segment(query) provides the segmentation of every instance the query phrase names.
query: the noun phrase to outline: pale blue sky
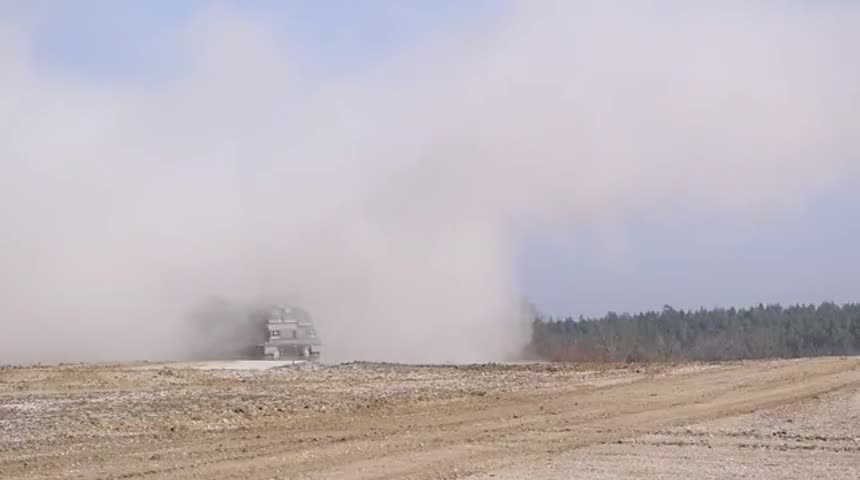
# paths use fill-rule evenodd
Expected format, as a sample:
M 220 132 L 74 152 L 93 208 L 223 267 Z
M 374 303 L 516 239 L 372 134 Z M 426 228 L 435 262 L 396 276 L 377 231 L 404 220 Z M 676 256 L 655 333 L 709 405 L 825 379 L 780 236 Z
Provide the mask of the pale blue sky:
M 146 74 L 164 67 L 160 60 L 151 58 L 152 43 L 167 42 L 204 7 L 222 6 L 265 19 L 290 41 L 300 46 L 303 51 L 317 54 L 331 68 L 353 67 L 382 58 L 434 29 L 447 27 L 501 11 L 506 1 L 474 0 L 464 2 L 453 0 L 414 0 L 407 2 L 392 0 L 370 0 L 366 1 L 332 0 L 321 2 L 293 0 L 266 0 L 224 1 L 190 0 L 185 1 L 153 0 L 144 2 L 97 0 L 72 0 L 67 2 L 49 1 L 40 16 L 37 52 L 41 60 L 92 75 L 113 75 L 132 76 Z
M 557 312 L 583 312 L 587 315 L 606 311 L 636 311 L 643 308 L 660 308 L 660 303 L 686 307 L 748 305 L 771 302 L 802 303 L 826 301 L 849 302 L 858 300 L 857 283 L 860 261 L 856 240 L 860 237 L 860 212 L 857 192 L 841 192 L 821 198 L 804 213 L 782 220 L 764 221 L 745 225 L 712 218 L 689 218 L 671 225 L 658 224 L 644 219 L 626 224 L 630 263 L 619 269 L 610 262 L 601 260 L 600 239 L 588 241 L 576 255 L 569 254 L 564 242 L 575 242 L 574 235 L 548 241 L 533 241 L 523 254 L 522 271 L 530 290 L 542 306 Z
M 860 205 L 856 188 L 820 196 L 809 208 L 781 218 L 743 223 L 693 214 L 666 226 L 648 218 L 614 220 L 608 229 L 623 237 L 623 263 L 605 252 L 606 230 L 588 227 L 566 232 L 537 230 L 521 234 L 520 276 L 534 302 L 549 312 L 572 315 L 657 308 L 667 303 L 682 307 L 755 304 L 761 302 L 807 302 L 860 300 L 857 287 L 860 274 L 860 253 L 856 244 L 860 234 Z M 57 67 L 105 81 L 136 81 L 171 72 L 171 64 L 153 53 L 151 41 L 163 46 L 207 2 L 162 0 L 138 1 L 72 0 L 39 3 L 47 14 L 40 14 L 35 43 L 37 60 L 42 66 Z M 359 68 L 380 60 L 408 43 L 419 41 L 428 31 L 496 15 L 505 8 L 505 2 L 481 1 L 288 1 L 260 0 L 227 3 L 237 9 L 263 15 L 271 24 L 283 26 L 283 34 L 319 58 L 322 66 L 332 72 Z

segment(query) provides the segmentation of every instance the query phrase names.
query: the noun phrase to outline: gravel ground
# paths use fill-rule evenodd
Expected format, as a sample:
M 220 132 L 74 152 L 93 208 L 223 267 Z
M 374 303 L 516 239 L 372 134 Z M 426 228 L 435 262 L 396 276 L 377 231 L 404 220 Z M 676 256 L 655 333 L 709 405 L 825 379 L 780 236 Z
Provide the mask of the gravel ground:
M 358 363 L 325 366 L 316 364 L 87 364 L 0 368 L 0 478 L 240 478 L 244 480 L 282 478 L 682 478 L 860 478 L 860 358 L 835 358 L 815 360 L 668 365 L 507 365 L 417 366 Z
M 599 480 L 656 478 L 670 480 L 744 478 L 755 479 L 860 479 L 860 388 L 853 387 L 771 409 L 684 426 L 660 430 L 640 436 L 603 443 L 557 455 L 543 462 L 514 466 L 473 476 L 470 480 L 489 479 L 533 479 L 556 480 L 578 478 Z

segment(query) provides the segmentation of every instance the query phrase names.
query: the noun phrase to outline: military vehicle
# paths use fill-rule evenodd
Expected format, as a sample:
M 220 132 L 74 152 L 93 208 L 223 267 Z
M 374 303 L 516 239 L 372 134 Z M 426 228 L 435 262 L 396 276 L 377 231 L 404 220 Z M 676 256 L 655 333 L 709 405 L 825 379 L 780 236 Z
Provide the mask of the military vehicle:
M 263 358 L 272 360 L 283 359 L 318 359 L 321 352 L 321 342 L 318 336 L 311 316 L 305 311 L 297 307 L 277 305 L 270 308 L 265 318 L 266 341 L 259 345 Z

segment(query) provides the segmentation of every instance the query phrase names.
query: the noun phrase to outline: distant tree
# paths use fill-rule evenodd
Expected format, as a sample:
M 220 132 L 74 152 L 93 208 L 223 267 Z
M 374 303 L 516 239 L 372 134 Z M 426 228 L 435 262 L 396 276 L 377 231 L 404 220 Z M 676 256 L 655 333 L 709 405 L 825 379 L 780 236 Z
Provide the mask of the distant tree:
M 610 312 L 603 317 L 556 320 L 535 315 L 532 325 L 532 351 L 547 359 L 575 361 L 614 361 L 731 360 L 736 359 L 860 354 L 860 305 L 827 302 L 820 305 L 799 305 L 784 307 L 778 304 L 766 305 L 762 304 L 749 308 L 677 310 L 667 304 L 660 312 L 649 311 L 633 315 Z

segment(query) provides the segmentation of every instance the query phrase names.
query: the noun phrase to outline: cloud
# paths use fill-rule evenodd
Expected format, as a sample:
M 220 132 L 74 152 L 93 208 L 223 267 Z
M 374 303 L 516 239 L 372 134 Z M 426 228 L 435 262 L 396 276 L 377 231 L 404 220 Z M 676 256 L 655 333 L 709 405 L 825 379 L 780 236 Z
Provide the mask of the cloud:
M 551 224 L 622 223 L 631 216 L 668 220 L 679 215 L 724 215 L 747 219 L 794 213 L 817 195 L 857 180 L 860 68 L 856 25 L 860 10 L 853 5 L 787 6 L 729 3 L 708 7 L 669 2 L 612 7 L 583 2 L 520 3 L 493 20 L 431 37 L 361 71 L 326 78 L 298 45 L 287 45 L 265 21 L 224 8 L 201 12 L 164 56 L 183 60 L 172 78 L 147 86 L 99 81 L 36 63 L 32 56 L 33 32 L 0 23 L 0 166 L 0 215 L 5 227 L 0 242 L 0 361 L 177 357 L 185 352 L 184 319 L 191 306 L 213 294 L 245 299 L 268 293 L 298 293 L 318 319 L 329 358 L 426 361 L 499 359 L 524 339 L 517 308 L 521 291 L 514 269 L 516 227 L 537 220 Z

